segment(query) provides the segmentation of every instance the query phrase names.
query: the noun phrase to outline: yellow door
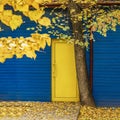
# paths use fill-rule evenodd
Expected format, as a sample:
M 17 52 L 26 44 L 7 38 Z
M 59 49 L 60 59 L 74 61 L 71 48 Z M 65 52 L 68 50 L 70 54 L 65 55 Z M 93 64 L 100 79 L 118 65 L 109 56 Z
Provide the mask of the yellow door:
M 74 57 L 74 46 L 73 44 L 69 44 L 65 42 L 61 42 L 53 40 L 52 45 L 52 101 L 79 101 L 78 90 L 78 86 L 76 76 L 75 62 Z

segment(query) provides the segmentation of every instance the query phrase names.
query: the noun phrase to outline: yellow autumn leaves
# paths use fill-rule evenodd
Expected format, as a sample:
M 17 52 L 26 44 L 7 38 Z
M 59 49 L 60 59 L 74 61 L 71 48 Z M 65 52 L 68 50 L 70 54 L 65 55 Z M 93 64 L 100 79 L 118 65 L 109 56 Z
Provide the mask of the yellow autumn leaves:
M 16 38 L 12 38 L 10 37 L 6 38 L 2 37 L 4 38 L 0 38 L 0 62 L 3 63 L 4 63 L 7 58 L 13 58 L 14 55 L 16 55 L 16 58 L 21 58 L 25 55 L 30 58 L 34 58 L 34 59 L 36 58 L 36 54 L 35 51 L 40 51 L 38 50 L 43 49 L 46 47 L 46 43 L 49 47 L 51 44 L 51 39 L 49 35 L 47 34 L 43 34 L 33 33 L 35 34 L 31 34 L 31 37 L 23 38 L 25 37 Z
M 20 26 L 23 22 L 22 17 L 19 15 L 17 15 L 13 14 L 11 10 L 5 10 L 2 12 L 0 12 L 0 21 L 11 28 L 13 30 L 14 30 L 19 27 L 20 27 Z
M 21 15 L 16 15 L 12 13 L 12 10 L 4 10 L 0 12 L 0 21 L 7 26 L 8 26 L 13 30 L 18 29 L 16 28 L 20 27 L 23 22 L 22 17 Z M 43 26 L 47 27 L 51 25 L 51 20 L 47 17 L 42 17 L 44 14 L 45 13 L 44 10 L 35 10 L 33 11 L 23 12 L 24 15 L 30 18 L 31 21 L 34 21 L 39 24 Z
M 41 10 L 36 10 L 25 12 L 23 10 L 23 14 L 28 17 L 29 17 L 31 21 L 36 21 L 34 22 L 38 23 L 43 26 L 47 27 L 51 25 L 51 21 L 48 17 L 44 17 L 42 16 L 46 13 L 45 12 L 42 8 Z
M 43 16 L 45 13 L 44 8 L 40 8 L 39 5 L 40 4 L 46 2 L 51 2 L 51 0 L 0 0 L 0 21 L 4 24 L 8 26 L 13 30 L 18 29 L 16 28 L 20 27 L 23 22 L 22 17 L 21 15 L 14 14 L 13 15 L 12 10 L 4 10 L 4 5 L 8 4 L 9 5 L 13 7 L 14 11 L 18 11 L 22 12 L 25 16 L 29 17 L 31 21 L 34 21 L 39 24 L 43 26 L 47 27 L 51 25 L 51 20 L 47 17 L 43 17 Z M 34 10 L 29 10 L 29 6 L 32 6 L 36 9 Z
M 97 31 L 98 32 L 102 35 L 106 37 L 107 35 L 107 31 L 110 30 L 116 31 L 116 26 L 119 25 L 120 25 L 120 10 L 112 10 L 106 13 L 106 11 L 104 10 L 99 11 L 103 14 L 102 15 L 98 15 L 95 22 L 92 23 L 92 25 L 91 29 L 93 32 Z
M 49 3 L 53 1 L 51 0 L 0 0 L 0 5 L 3 4 L 1 5 L 6 5 L 7 4 L 14 7 L 16 5 L 22 5 L 20 6 L 29 5 L 35 7 L 33 8 L 38 8 L 39 4 Z
M 89 3 L 90 4 L 97 4 L 95 3 L 99 0 L 73 0 L 77 3 L 80 3 L 85 4 Z
M 110 107 L 100 107 L 96 108 L 87 106 L 80 106 L 80 114 L 78 120 L 120 120 L 120 107 L 115 107 L 117 108 L 112 107 L 114 108 Z
M 14 11 L 18 11 L 22 12 L 25 16 L 29 17 L 31 21 L 33 21 L 43 26 L 47 27 L 51 25 L 51 20 L 48 18 L 43 16 L 45 13 L 44 8 L 41 7 L 40 9 L 39 4 L 42 4 L 46 2 L 51 2 L 51 0 L 0 0 L 0 21 L 7 26 L 8 26 L 12 29 L 10 30 L 15 30 L 19 27 L 20 27 L 23 22 L 22 17 L 22 16 L 17 14 L 13 14 L 12 10 L 5 10 L 4 7 L 7 4 L 13 7 Z M 31 34 L 31 37 L 26 38 L 22 37 L 18 38 L 11 38 L 13 37 L 4 38 L 6 37 L 0 38 L 0 62 L 3 63 L 8 58 L 13 58 L 13 57 L 15 54 L 17 58 L 22 58 L 24 54 L 25 55 L 30 58 L 34 58 L 35 60 L 36 56 L 35 51 L 39 51 L 41 47 L 43 50 L 46 46 L 46 43 L 49 47 L 51 43 L 51 39 L 49 35 L 47 34 L 42 34 L 34 33 L 36 34 Z M 31 6 L 36 9 L 35 10 L 31 10 L 30 11 L 29 6 Z

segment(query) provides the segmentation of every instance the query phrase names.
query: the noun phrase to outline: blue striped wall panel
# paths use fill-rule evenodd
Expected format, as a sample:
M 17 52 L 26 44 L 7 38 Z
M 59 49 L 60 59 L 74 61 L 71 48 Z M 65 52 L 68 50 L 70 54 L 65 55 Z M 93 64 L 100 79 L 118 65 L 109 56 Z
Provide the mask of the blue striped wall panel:
M 17 100 L 24 101 L 51 101 L 51 47 L 49 47 L 47 46 L 45 50 L 41 50 L 40 52 L 37 52 L 37 56 L 36 60 L 28 58 L 25 56 L 21 59 L 16 59 L 16 57 L 15 57 L 12 59 L 7 59 L 4 64 L 0 63 L 0 101 L 4 100 L 8 101 L 19 101 Z M 0 37 L 5 37 L 12 36 L 13 38 L 22 36 L 27 37 L 29 37 L 31 33 L 34 33 L 36 29 L 27 31 L 26 28 L 31 27 L 35 27 L 38 25 L 34 22 L 29 20 L 30 19 L 22 15 L 23 14 L 19 12 L 15 12 L 15 14 L 21 14 L 25 23 L 21 25 L 22 26 L 18 28 L 14 31 L 11 31 L 11 29 L 3 24 L 1 22 L 0 25 L 4 30 L 5 31 L 0 32 Z M 46 9 L 46 15 L 50 17 L 51 19 L 55 17 L 54 16 L 50 16 L 50 11 L 53 9 Z M 47 33 L 48 31 L 44 26 L 42 30 L 40 33 Z M 57 30 L 62 33 L 64 33 L 64 31 L 61 31 L 63 30 L 58 28 L 52 29 L 52 28 L 48 30 Z M 51 35 L 51 38 L 56 38 L 56 36 L 55 35 Z M 7 6 L 4 8 L 9 9 L 7 8 L 11 9 L 13 8 Z M 67 31 L 66 34 L 71 34 L 71 31 Z M 63 13 L 63 18 L 65 13 L 66 15 L 66 11 L 62 11 Z M 63 19 L 60 19 L 60 23 L 64 22 Z M 59 12 L 62 10 L 60 9 L 55 12 Z
M 94 56 L 93 63 L 94 61 L 93 72 L 93 92 L 97 107 L 98 106 L 120 106 L 120 26 L 117 26 L 117 32 L 109 31 L 107 37 L 104 37 L 98 34 L 99 33 L 94 33 L 95 40 L 96 40 L 94 44 Z
M 32 59 L 30 59 L 24 56 L 25 57 L 21 59 L 17 59 L 14 57 L 13 59 L 9 59 L 3 64 L 0 63 L 0 100 L 12 100 L 31 101 L 50 101 L 51 99 L 51 48 L 49 47 L 45 47 L 47 48 L 43 51 L 45 52 L 37 52 L 37 56 L 36 60 Z

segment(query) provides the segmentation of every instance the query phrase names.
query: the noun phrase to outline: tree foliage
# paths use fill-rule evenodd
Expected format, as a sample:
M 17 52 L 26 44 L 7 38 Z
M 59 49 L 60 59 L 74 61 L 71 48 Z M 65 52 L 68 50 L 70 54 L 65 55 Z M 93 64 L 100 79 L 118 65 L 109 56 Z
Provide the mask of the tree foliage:
M 1 52 L 0 61 L 0 62 L 4 62 L 6 58 L 12 58 L 14 54 L 15 56 L 16 54 L 17 58 L 21 58 L 25 54 L 26 48 L 22 48 L 20 53 L 18 52 L 13 52 L 14 50 L 13 49 L 15 45 L 17 49 L 21 48 L 21 44 L 17 45 L 21 40 L 22 39 L 31 49 L 26 49 L 30 52 L 27 54 L 26 52 L 26 56 L 32 58 L 36 58 L 35 52 L 36 50 L 40 50 L 40 48 L 44 49 L 46 44 L 46 42 L 49 46 L 51 42 L 50 34 L 55 34 L 56 35 L 58 39 L 66 39 L 67 37 L 68 42 L 75 42 L 75 44 L 78 44 L 83 47 L 88 47 L 89 43 L 89 40 L 93 40 L 94 39 L 93 34 L 93 32 L 99 32 L 102 36 L 107 36 L 107 31 L 110 30 L 116 31 L 116 26 L 120 24 L 120 7 L 118 6 L 112 6 L 112 7 L 97 5 L 98 0 L 72 0 L 78 5 L 81 10 L 78 14 L 75 9 L 70 9 L 70 14 L 72 15 L 70 19 L 75 23 L 80 21 L 81 23 L 82 21 L 82 32 L 84 40 L 84 41 L 80 42 L 79 40 L 75 40 L 75 36 L 70 36 L 66 34 L 61 33 L 56 30 L 57 31 L 49 31 L 48 34 L 50 35 L 44 34 L 40 34 L 38 35 L 38 32 L 42 30 L 42 27 L 46 27 L 47 29 L 52 28 L 58 27 L 64 31 L 66 31 L 70 30 L 70 27 L 66 25 L 66 21 L 63 22 L 65 22 L 64 26 L 63 24 L 58 24 L 62 15 L 61 13 L 55 13 L 55 9 L 59 8 L 66 9 L 67 9 L 67 4 L 69 4 L 69 0 L 65 2 L 59 7 L 54 8 L 50 14 L 51 15 L 55 14 L 55 17 L 51 20 L 49 17 L 45 16 L 45 8 L 47 8 L 46 3 L 50 3 L 52 1 L 50 0 L 0 0 L 0 21 L 7 26 L 11 28 L 12 31 L 17 29 L 18 28 L 24 23 L 21 15 L 17 14 L 14 13 L 17 11 L 22 12 L 24 16 L 28 16 L 30 20 L 36 22 L 38 26 L 36 27 L 37 29 L 36 33 L 33 35 L 39 36 L 41 36 L 41 38 L 45 38 L 46 40 L 37 40 L 35 38 L 33 43 L 33 37 L 27 38 L 21 37 L 23 38 L 13 38 L 15 39 L 9 38 L 0 38 L 0 47 L 1 51 L 5 51 L 4 54 Z M 14 9 L 12 10 L 8 9 L 8 10 L 4 9 L 5 5 L 9 5 Z M 5 29 L 0 27 L 0 31 L 2 31 Z M 12 54 L 7 57 L 8 53 Z M 43 6 L 41 7 L 38 5 L 42 4 Z M 27 30 L 31 29 L 33 28 L 29 28 Z M 12 44 L 12 49 L 11 47 Z
M 89 40 L 93 40 L 94 39 L 93 36 L 93 32 L 98 32 L 105 37 L 107 36 L 107 31 L 110 30 L 116 31 L 116 26 L 119 25 L 120 25 L 120 7 L 118 6 L 102 6 L 97 4 L 97 0 L 74 0 L 79 4 L 77 5 L 81 8 L 81 12 L 76 14 L 73 13 L 75 13 L 75 9 L 71 9 L 70 13 L 74 15 L 71 18 L 72 22 L 73 20 L 75 24 L 76 22 L 81 21 L 82 21 L 83 25 L 83 37 L 85 41 L 83 42 L 85 43 L 79 43 L 77 40 L 77 44 L 87 47 L 88 47 L 89 41 Z M 78 32 L 77 30 L 76 32 Z
M 25 37 L 15 38 L 10 37 L 6 38 L 0 38 L 0 61 L 1 63 L 6 62 L 4 61 L 8 58 L 13 58 L 14 55 L 16 55 L 16 58 L 22 58 L 23 56 L 24 55 L 25 55 L 30 58 L 34 58 L 34 59 L 36 58 L 36 54 L 35 51 L 40 51 L 38 50 L 43 49 L 46 47 L 46 43 L 49 47 L 51 43 L 51 39 L 48 34 L 43 34 L 41 35 L 37 33 L 33 33 L 35 34 L 31 34 L 31 37 L 23 38 Z

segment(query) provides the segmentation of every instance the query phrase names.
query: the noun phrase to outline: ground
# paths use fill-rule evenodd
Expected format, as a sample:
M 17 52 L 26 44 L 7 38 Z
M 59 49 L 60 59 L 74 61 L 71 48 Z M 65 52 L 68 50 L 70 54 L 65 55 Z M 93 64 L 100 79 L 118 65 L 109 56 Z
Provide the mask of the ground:
M 0 102 L 0 120 L 77 120 L 78 117 L 78 120 L 120 120 L 120 107 L 116 108 L 113 107 L 109 108 L 106 107 L 102 108 L 96 108 L 84 106 L 82 106 L 78 103 L 72 102 Z
M 76 120 L 78 116 L 80 107 L 79 103 L 65 102 L 51 102 L 47 103 L 43 102 L 0 102 L 0 120 Z
M 81 106 L 80 109 L 80 115 L 78 120 L 120 120 L 120 107 L 116 108 L 112 107 L 107 108 L 109 107 L 102 107 L 96 108 L 84 106 Z

